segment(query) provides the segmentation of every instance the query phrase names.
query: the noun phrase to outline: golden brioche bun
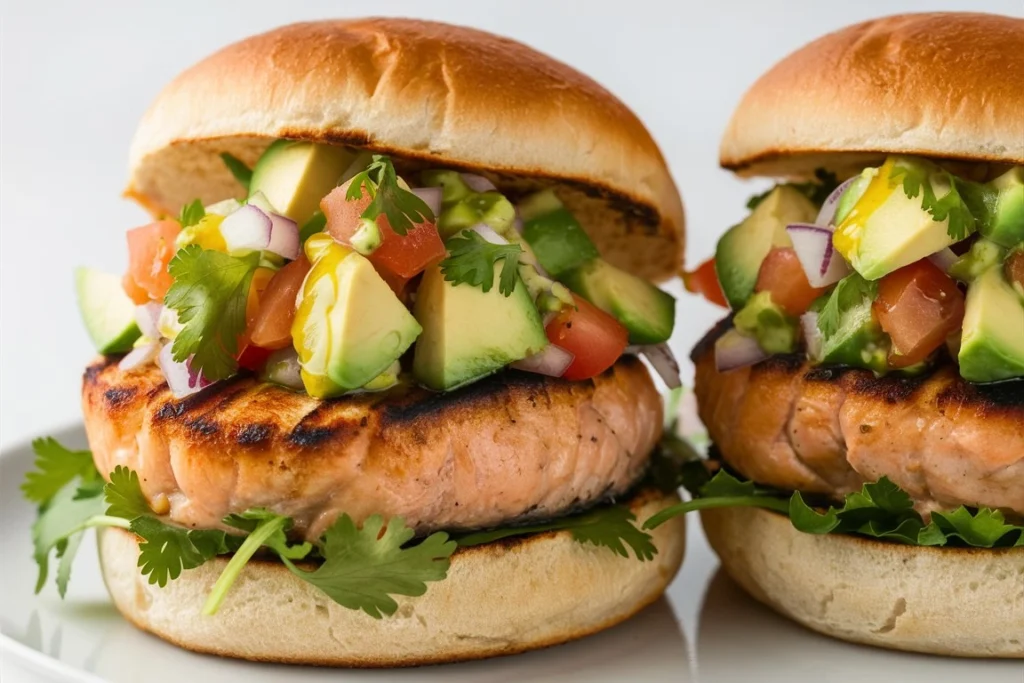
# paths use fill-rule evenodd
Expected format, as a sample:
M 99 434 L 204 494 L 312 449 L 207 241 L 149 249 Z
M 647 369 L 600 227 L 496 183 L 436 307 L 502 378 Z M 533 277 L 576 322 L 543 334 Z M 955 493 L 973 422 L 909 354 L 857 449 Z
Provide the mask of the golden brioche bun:
M 819 38 L 783 59 L 755 82 L 742 99 L 728 125 L 720 149 L 720 165 L 746 176 L 808 177 L 818 166 L 845 172 L 859 169 L 888 153 L 915 154 L 940 158 L 1015 164 L 1024 163 L 1024 19 L 980 13 L 923 13 L 891 16 L 854 25 Z
M 396 155 L 399 168 L 446 167 L 483 172 L 514 197 L 539 187 L 554 186 L 609 261 L 650 279 L 670 278 L 681 265 L 684 235 L 683 205 L 660 151 L 643 124 L 620 100 L 589 78 L 566 65 L 513 40 L 469 28 L 405 19 L 372 18 L 292 24 L 230 45 L 183 72 L 159 94 L 141 121 L 131 148 L 129 193 L 154 213 L 173 213 L 196 196 L 208 203 L 241 193 L 218 154 L 228 151 L 251 165 L 273 139 L 283 137 L 345 144 Z
M 162 588 L 147 582 L 138 569 L 138 538 L 126 531 L 110 528 L 99 534 L 99 551 L 104 581 L 118 609 L 133 624 L 181 647 L 200 652 L 251 660 L 353 667 L 395 667 L 466 660 L 517 653 L 566 642 L 610 627 L 625 620 L 658 598 L 679 569 L 685 549 L 685 523 L 680 517 L 651 532 L 659 552 L 652 561 L 643 562 L 575 541 L 567 530 L 461 549 L 454 555 L 447 579 L 429 585 L 423 597 L 399 598 L 396 615 L 376 620 L 364 613 L 343 608 L 314 587 L 298 579 L 278 561 L 250 561 L 214 617 L 200 614 L 208 593 L 228 561 L 222 557 L 185 572 Z M 647 490 L 627 502 L 640 521 L 679 500 L 676 495 Z
M 785 516 L 759 508 L 729 508 L 701 512 L 705 533 L 728 575 L 754 598 L 812 630 L 844 640 L 900 650 L 958 656 L 1024 658 L 1024 552 L 1020 549 L 974 549 L 909 546 L 846 535 L 811 535 L 796 530 Z

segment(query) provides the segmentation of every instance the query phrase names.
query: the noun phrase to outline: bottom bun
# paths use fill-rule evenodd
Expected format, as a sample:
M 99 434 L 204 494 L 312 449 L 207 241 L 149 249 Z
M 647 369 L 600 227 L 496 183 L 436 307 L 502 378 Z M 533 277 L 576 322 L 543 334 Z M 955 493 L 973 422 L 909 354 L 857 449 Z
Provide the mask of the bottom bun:
M 138 569 L 138 538 L 120 529 L 104 529 L 99 536 L 99 553 L 105 583 L 120 613 L 138 627 L 189 650 L 251 660 L 353 667 L 394 667 L 458 661 L 517 653 L 561 643 L 598 632 L 628 618 L 658 598 L 679 569 L 685 551 L 685 525 L 681 517 L 651 532 L 659 554 L 651 561 L 624 558 L 606 549 L 575 541 L 568 531 L 550 532 L 456 551 L 446 580 L 430 584 L 424 596 L 398 598 L 399 609 L 393 616 L 375 619 L 362 612 L 346 609 L 292 574 L 277 561 L 252 561 L 245 567 L 215 616 L 202 616 L 201 607 L 227 560 L 219 558 L 184 573 L 163 588 L 150 584 Z M 639 521 L 680 499 L 649 490 L 627 501 Z
M 974 549 L 909 546 L 846 535 L 811 535 L 796 530 L 785 516 L 760 509 L 732 508 L 702 511 L 704 532 L 728 575 L 756 599 L 812 630 L 848 641 L 901 650 L 968 657 L 1024 657 L 1024 549 Z

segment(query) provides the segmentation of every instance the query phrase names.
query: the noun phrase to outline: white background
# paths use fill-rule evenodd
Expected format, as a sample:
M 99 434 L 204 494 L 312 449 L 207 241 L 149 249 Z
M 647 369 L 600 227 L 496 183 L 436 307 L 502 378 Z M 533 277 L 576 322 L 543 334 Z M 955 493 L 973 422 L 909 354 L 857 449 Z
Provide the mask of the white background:
M 71 270 L 81 263 L 120 273 L 125 265 L 124 231 L 146 221 L 140 209 L 119 196 L 124 186 L 128 146 L 137 120 L 163 84 L 187 66 L 226 43 L 289 21 L 369 13 L 426 17 L 471 25 L 515 37 L 589 74 L 629 104 L 650 129 L 667 158 L 685 201 L 690 235 L 686 261 L 692 266 L 710 254 L 718 234 L 743 216 L 745 199 L 765 184 L 738 181 L 717 167 L 717 144 L 733 106 L 755 78 L 785 54 L 825 32 L 872 16 L 924 9 L 969 9 L 1024 15 L 1022 1 L 913 1 L 799 2 L 719 0 L 713 2 L 563 1 L 299 2 L 293 1 L 47 2 L 3 0 L 0 66 L 0 425 L 0 444 L 7 446 L 77 419 L 79 376 L 92 350 L 77 314 Z M 674 345 L 681 358 L 720 312 L 695 297 L 680 300 Z

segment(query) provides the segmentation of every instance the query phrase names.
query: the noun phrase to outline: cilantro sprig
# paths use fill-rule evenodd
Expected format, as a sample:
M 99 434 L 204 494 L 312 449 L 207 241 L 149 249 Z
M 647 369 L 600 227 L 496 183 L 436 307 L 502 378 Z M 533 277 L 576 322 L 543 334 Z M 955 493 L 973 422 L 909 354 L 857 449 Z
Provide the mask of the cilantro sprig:
M 935 179 L 944 179 L 949 186 L 949 191 L 941 197 L 937 197 L 932 185 L 932 175 L 927 167 L 920 166 L 896 165 L 891 172 L 889 180 L 891 187 L 901 185 L 907 197 L 913 199 L 922 196 L 922 208 L 931 214 L 934 221 L 940 222 L 948 219 L 947 233 L 953 240 L 960 241 L 970 236 L 976 229 L 977 222 L 960 191 L 962 186 L 972 198 L 976 195 L 968 189 L 967 181 L 961 180 L 948 171 L 940 170 L 934 172 Z
M 523 251 L 519 244 L 492 244 L 474 231 L 464 231 L 446 242 L 449 255 L 439 264 L 445 280 L 458 284 L 466 284 L 481 288 L 485 293 L 491 290 L 494 280 L 494 269 L 497 262 L 502 261 L 499 283 L 499 292 L 507 297 L 512 294 L 517 282 L 519 262 Z
M 433 212 L 425 202 L 415 194 L 399 185 L 397 174 L 390 158 L 384 155 L 373 155 L 371 162 L 366 169 L 353 177 L 346 194 L 346 199 L 350 201 L 361 199 L 366 191 L 372 200 L 360 216 L 362 220 L 375 222 L 380 215 L 385 215 L 391 228 L 399 235 L 405 235 L 418 224 L 435 220 Z
M 634 523 L 636 518 L 626 505 L 606 505 L 582 514 L 559 518 L 546 523 L 517 527 L 508 527 L 472 533 L 456 537 L 456 541 L 460 547 L 471 547 L 490 543 L 510 537 L 556 531 L 568 530 L 577 542 L 603 547 L 622 557 L 628 558 L 631 550 L 635 558 L 642 561 L 651 560 L 658 552 L 649 534 L 639 529 Z
M 799 492 L 788 493 L 741 479 L 722 468 L 711 477 L 702 461 L 699 465 L 700 475 L 691 470 L 683 483 L 693 498 L 656 513 L 644 523 L 643 529 L 654 529 L 674 517 L 697 510 L 736 507 L 754 507 L 766 509 L 788 516 L 796 530 L 813 534 L 851 534 L 921 546 L 953 545 L 988 548 L 1001 547 L 1024 547 L 1024 526 L 1008 523 L 1000 511 L 987 508 L 970 509 L 963 506 L 951 511 L 935 511 L 927 524 L 914 508 L 912 498 L 887 477 L 863 485 L 861 489 L 846 495 L 842 505 L 819 510 L 809 505 Z
M 342 514 L 325 533 L 319 550 L 324 561 L 317 569 L 308 571 L 295 566 L 289 557 L 282 556 L 282 561 L 296 576 L 320 589 L 336 602 L 347 608 L 360 610 L 375 618 L 394 614 L 398 606 L 392 595 L 419 596 L 426 592 L 426 583 L 445 579 L 456 544 L 443 532 L 436 532 L 419 542 L 410 545 L 415 532 L 406 526 L 401 518 L 393 518 L 386 523 L 380 515 L 370 516 L 360 529 L 347 514 Z
M 174 281 L 164 300 L 165 305 L 176 311 L 183 328 L 173 341 L 172 352 L 175 360 L 181 362 L 191 357 L 192 368 L 209 380 L 214 381 L 229 377 L 237 371 L 238 339 L 245 329 L 248 294 L 253 275 L 259 263 L 259 253 L 238 257 L 211 250 L 204 250 L 198 245 L 189 245 L 178 251 L 169 264 L 169 271 Z

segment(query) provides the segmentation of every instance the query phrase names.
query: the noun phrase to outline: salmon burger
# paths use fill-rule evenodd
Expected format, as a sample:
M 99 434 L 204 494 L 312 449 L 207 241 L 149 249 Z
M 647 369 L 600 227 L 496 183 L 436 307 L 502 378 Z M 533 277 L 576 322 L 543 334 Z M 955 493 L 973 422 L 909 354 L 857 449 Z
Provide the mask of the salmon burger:
M 401 666 L 509 654 L 567 641 L 617 624 L 659 597 L 680 566 L 685 541 L 682 519 L 648 533 L 641 522 L 677 502 L 676 479 L 656 476 L 652 453 L 662 434 L 663 406 L 648 365 L 671 387 L 679 386 L 678 368 L 666 344 L 675 324 L 675 300 L 656 286 L 680 267 L 684 229 L 682 203 L 662 156 L 647 130 L 625 105 L 589 78 L 519 43 L 467 28 L 397 18 L 293 24 L 228 46 L 182 73 L 159 94 L 137 129 L 130 155 L 129 195 L 150 212 L 153 221 L 127 232 L 128 264 L 124 277 L 81 268 L 76 281 L 84 321 L 100 355 L 83 375 L 82 404 L 90 451 L 70 451 L 51 439 L 37 440 L 38 466 L 23 487 L 41 511 L 33 533 L 42 587 L 52 553 L 58 557 L 57 584 L 62 595 L 84 529 L 97 526 L 103 575 L 116 607 L 133 624 L 187 649 L 247 659 L 349 666 Z
M 981 14 L 915 14 L 870 21 L 825 36 L 783 59 L 749 88 L 727 128 L 720 152 L 722 166 L 743 176 L 769 176 L 780 183 L 749 201 L 749 214 L 722 236 L 713 259 L 685 277 L 689 286 L 732 311 L 694 350 L 696 399 L 711 442 L 708 460 L 692 469 L 686 483 L 694 499 L 650 519 L 649 529 L 688 510 L 701 510 L 705 531 L 726 572 L 752 596 L 814 630 L 848 640 L 899 649 L 965 656 L 1024 657 L 1024 165 L 1024 19 Z

